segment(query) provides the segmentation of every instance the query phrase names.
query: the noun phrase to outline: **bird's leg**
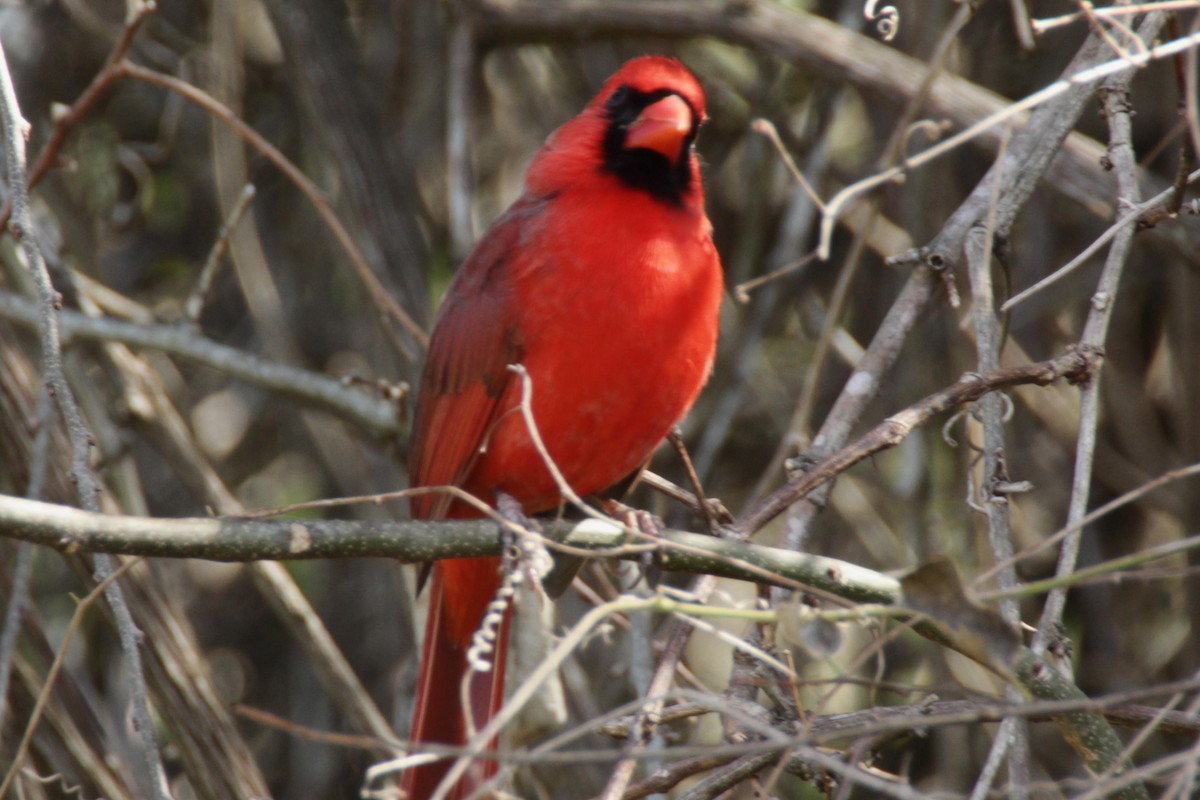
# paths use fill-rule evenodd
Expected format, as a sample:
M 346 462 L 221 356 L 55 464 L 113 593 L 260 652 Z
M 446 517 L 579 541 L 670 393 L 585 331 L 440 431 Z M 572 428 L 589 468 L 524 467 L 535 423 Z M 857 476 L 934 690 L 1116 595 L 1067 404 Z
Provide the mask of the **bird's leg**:
M 554 564 L 540 535 L 541 529 L 537 522 L 526 515 L 519 501 L 504 492 L 496 492 L 496 508 L 500 515 L 509 525 L 502 526 L 501 534 L 503 543 L 502 574 L 514 583 L 523 580 L 532 588 L 536 587 L 540 591 L 543 579 L 548 575 Z
M 499 514 L 504 520 L 520 528 L 536 531 L 540 529 L 532 519 L 526 515 L 519 501 L 514 497 L 502 491 L 496 491 L 496 507 Z

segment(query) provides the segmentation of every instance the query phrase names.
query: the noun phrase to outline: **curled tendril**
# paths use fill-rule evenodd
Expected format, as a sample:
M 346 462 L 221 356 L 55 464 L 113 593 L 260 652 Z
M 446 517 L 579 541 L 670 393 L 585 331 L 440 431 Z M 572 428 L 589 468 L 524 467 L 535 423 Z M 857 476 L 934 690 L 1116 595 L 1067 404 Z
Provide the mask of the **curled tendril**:
M 487 607 L 479 627 L 474 633 L 471 646 L 468 650 L 467 661 L 472 671 L 489 672 L 493 665 L 491 657 L 494 652 L 505 612 L 512 601 L 517 584 L 523 581 L 538 583 L 548 575 L 553 566 L 553 560 L 541 539 L 532 535 L 521 535 L 506 542 L 502 582 L 494 597 Z
M 866 0 L 864 11 L 864 16 L 867 20 L 876 22 L 876 30 L 884 41 L 892 41 L 898 33 L 900 19 L 899 12 L 895 6 L 889 5 L 876 9 L 877 0 Z
M 490 672 L 493 665 L 490 657 L 494 654 L 499 629 L 503 622 L 504 614 L 515 591 L 510 575 L 503 581 L 494 598 L 489 604 L 479 627 L 475 632 L 466 658 L 471 669 L 476 672 Z

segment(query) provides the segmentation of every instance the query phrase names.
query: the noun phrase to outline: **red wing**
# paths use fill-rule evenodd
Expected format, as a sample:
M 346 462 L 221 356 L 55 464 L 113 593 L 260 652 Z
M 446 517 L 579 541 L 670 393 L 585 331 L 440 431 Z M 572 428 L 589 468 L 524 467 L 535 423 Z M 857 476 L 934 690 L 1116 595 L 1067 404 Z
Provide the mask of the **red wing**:
M 519 262 L 528 226 L 535 223 L 542 204 L 518 202 L 501 217 L 467 259 L 450 286 L 434 329 L 417 404 L 409 456 L 411 486 L 461 485 L 471 470 L 485 436 L 498 414 L 497 407 L 509 380 L 507 365 L 519 361 L 522 354 L 517 310 L 514 306 L 510 277 L 515 263 Z M 451 501 L 447 496 L 430 494 L 411 501 L 414 518 L 439 518 L 445 516 Z

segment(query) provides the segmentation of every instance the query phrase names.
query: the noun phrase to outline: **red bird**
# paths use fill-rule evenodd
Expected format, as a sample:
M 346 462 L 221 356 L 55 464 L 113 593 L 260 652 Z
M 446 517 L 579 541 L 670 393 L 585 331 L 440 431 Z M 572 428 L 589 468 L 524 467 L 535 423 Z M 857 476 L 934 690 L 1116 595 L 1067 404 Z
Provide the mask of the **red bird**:
M 713 365 L 723 284 L 721 266 L 712 240 L 694 142 L 705 115 L 705 96 L 694 76 L 674 59 L 652 56 L 626 62 L 579 115 L 553 133 L 529 166 L 522 196 L 496 221 L 454 277 L 435 325 L 415 416 L 409 466 L 413 486 L 456 485 L 491 504 L 502 491 L 532 514 L 558 507 L 562 494 L 532 442 L 519 409 L 523 381 L 506 366 L 523 364 L 532 383 L 532 415 L 550 455 L 572 489 L 582 497 L 606 489 L 638 469 L 691 407 Z M 471 638 L 499 585 L 498 558 L 445 560 L 435 564 L 412 730 L 413 741 L 462 745 L 502 704 L 507 630 L 502 629 L 491 672 L 473 674 L 470 690 L 472 725 L 468 728 L 460 695 Z M 429 798 L 451 763 L 443 761 L 404 772 L 403 785 L 412 800 Z M 414 518 L 474 517 L 479 513 L 440 494 L 413 500 Z M 448 795 L 462 798 L 496 767 L 487 761 Z

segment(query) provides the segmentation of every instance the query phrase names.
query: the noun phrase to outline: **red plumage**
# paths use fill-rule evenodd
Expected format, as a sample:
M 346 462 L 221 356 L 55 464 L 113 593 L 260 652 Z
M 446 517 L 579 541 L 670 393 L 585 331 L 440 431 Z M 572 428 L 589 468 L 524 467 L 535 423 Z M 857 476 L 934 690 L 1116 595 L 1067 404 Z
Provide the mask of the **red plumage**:
M 519 410 L 521 382 L 506 366 L 520 362 L 533 382 L 533 418 L 552 458 L 576 493 L 589 495 L 613 485 L 639 467 L 690 408 L 710 372 L 715 350 L 723 278 L 705 210 L 699 165 L 691 145 L 705 114 L 704 94 L 692 74 L 672 58 L 644 57 L 626 63 L 580 114 L 553 133 L 529 167 L 522 196 L 500 217 L 463 264 L 449 289 L 435 325 L 416 410 L 409 464 L 413 486 L 458 485 L 490 504 L 501 491 L 517 499 L 530 514 L 557 507 L 562 495 L 531 441 Z M 496 559 L 462 559 L 435 564 L 412 736 L 418 742 L 464 743 L 466 728 L 459 694 L 471 637 L 499 583 Z M 475 675 L 471 688 L 474 728 L 483 726 L 502 701 L 505 630 L 491 672 Z M 471 508 L 437 494 L 413 500 L 414 518 L 475 517 Z M 414 800 L 430 797 L 450 761 L 406 772 L 403 785 Z M 466 796 L 468 786 L 495 769 L 486 764 L 448 796 Z

